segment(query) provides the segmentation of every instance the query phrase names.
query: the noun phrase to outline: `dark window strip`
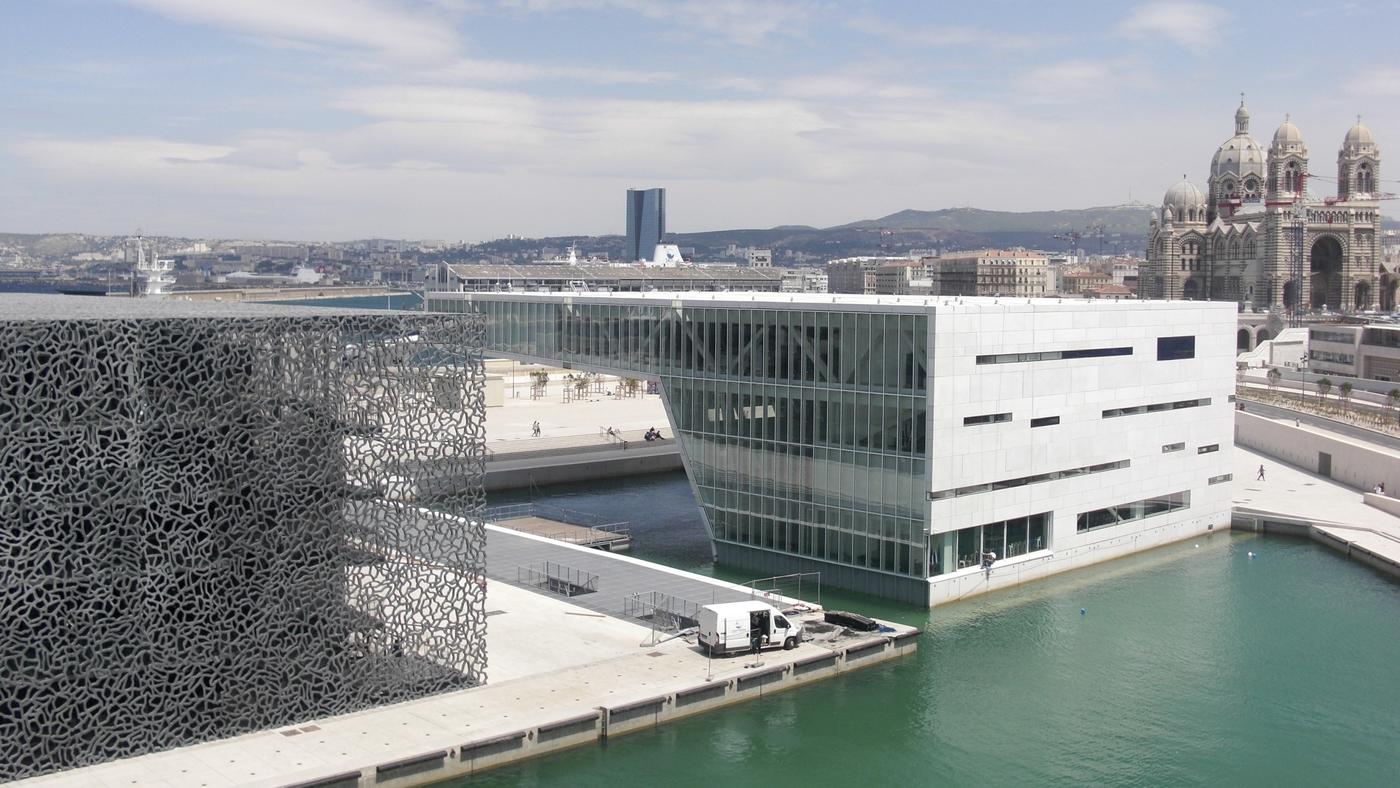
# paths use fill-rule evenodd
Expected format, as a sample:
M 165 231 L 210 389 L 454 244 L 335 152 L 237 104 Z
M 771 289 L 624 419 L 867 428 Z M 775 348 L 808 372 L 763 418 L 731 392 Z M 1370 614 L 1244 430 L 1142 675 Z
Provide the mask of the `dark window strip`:
M 1190 507 L 1190 491 L 1186 490 L 1081 513 L 1077 516 L 1077 532 L 1083 532 L 1126 523 Z
M 1102 418 L 1109 418 L 1191 408 L 1209 406 L 1212 401 L 1209 397 L 1200 399 L 1186 400 L 1102 410 Z
M 980 355 L 976 356 L 976 363 L 980 365 L 1046 361 L 1132 355 L 1133 351 L 1132 347 L 1112 347 L 1110 348 L 1097 348 L 998 354 Z
M 938 500 L 963 496 L 1039 483 L 1093 473 L 1097 473 L 1130 467 L 1131 461 L 1126 459 L 1117 461 L 1081 467 L 976 485 L 930 492 L 928 496 L 929 500 Z

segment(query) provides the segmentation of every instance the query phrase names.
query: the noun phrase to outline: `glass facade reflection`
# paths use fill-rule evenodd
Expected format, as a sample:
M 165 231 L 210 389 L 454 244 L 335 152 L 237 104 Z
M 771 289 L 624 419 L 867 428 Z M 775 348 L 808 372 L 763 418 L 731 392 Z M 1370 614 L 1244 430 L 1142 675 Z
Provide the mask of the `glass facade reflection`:
M 826 582 L 881 594 L 924 599 L 928 549 L 926 514 L 928 317 L 921 311 L 868 311 L 796 304 L 784 310 L 771 303 L 749 308 L 589 302 L 585 299 L 508 297 L 474 294 L 460 300 L 430 300 L 430 309 L 476 311 L 488 316 L 487 350 L 658 379 L 721 560 L 754 569 L 789 571 L 804 568 L 803 561 L 820 561 Z

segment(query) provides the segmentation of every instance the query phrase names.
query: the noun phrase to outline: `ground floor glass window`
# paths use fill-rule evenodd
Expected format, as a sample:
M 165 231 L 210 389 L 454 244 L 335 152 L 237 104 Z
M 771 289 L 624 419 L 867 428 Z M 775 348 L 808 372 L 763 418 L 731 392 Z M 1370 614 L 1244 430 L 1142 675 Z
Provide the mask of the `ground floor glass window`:
M 999 560 L 1013 557 L 1048 548 L 1048 536 L 1052 513 L 1044 512 L 1023 517 L 990 523 L 932 535 L 930 539 L 930 577 L 970 567 L 980 566 L 985 553 L 994 552 Z

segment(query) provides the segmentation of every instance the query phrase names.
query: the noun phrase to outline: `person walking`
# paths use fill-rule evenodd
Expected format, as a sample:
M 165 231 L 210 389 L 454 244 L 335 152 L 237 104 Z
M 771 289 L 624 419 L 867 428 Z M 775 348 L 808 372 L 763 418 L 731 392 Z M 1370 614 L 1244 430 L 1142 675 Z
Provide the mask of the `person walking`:
M 1256 481 L 1265 481 L 1265 467 L 1261 464 L 1259 467 L 1257 476 Z
M 537 420 L 532 423 L 532 437 L 540 437 L 541 433 L 541 425 Z

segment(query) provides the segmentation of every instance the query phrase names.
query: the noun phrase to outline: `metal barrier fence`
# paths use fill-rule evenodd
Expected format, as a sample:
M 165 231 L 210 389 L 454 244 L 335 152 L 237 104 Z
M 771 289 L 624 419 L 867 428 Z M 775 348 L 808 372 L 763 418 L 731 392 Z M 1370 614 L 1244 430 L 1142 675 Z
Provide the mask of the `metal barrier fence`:
M 617 521 L 594 514 L 536 502 L 489 507 L 485 510 L 484 517 L 489 522 L 496 522 L 527 517 L 537 517 L 585 527 L 609 528 L 630 525 L 625 521 Z
M 772 594 L 815 603 L 820 606 L 821 580 L 820 572 L 805 572 L 758 579 L 743 583 L 751 589 L 751 596 L 755 597 Z M 804 593 L 815 593 L 815 599 L 808 600 Z
M 624 616 L 649 621 L 656 629 L 678 630 L 698 626 L 698 615 L 702 604 L 657 591 L 632 594 L 624 597 L 623 606 Z
M 576 596 L 597 591 L 598 575 L 553 562 L 547 562 L 526 567 L 517 565 L 517 583 L 543 589 L 568 597 Z
M 530 533 L 547 538 L 572 544 L 580 544 L 590 546 L 606 545 L 614 542 L 630 540 L 630 523 L 625 521 L 618 522 L 596 515 L 555 506 L 531 502 L 527 503 L 496 506 L 485 509 L 484 520 L 498 524 L 517 519 L 535 518 L 567 524 L 583 530 L 563 529 L 556 531 L 548 531 L 529 529 Z

